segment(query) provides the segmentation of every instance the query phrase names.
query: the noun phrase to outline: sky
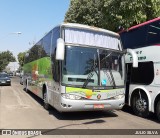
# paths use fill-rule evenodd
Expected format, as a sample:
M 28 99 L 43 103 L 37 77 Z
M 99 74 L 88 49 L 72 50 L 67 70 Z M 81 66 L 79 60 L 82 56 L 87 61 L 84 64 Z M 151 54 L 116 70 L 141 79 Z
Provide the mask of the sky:
M 65 15 L 69 7 L 70 1 L 71 0 L 0 0 L 0 52 L 8 50 L 12 52 L 15 57 L 19 52 L 23 52 L 27 50 L 32 46 L 34 40 L 36 42 L 39 40 L 43 37 L 45 33 L 49 32 L 53 27 L 63 22 Z M 17 34 L 14 32 L 21 32 L 21 34 Z

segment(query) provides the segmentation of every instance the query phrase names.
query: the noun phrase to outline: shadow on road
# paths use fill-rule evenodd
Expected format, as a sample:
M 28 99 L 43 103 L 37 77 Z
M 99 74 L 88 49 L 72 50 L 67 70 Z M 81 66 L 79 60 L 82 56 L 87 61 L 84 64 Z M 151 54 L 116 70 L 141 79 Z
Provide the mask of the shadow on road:
M 104 118 L 113 117 L 117 117 L 118 115 L 113 112 L 115 111 L 92 111 L 76 112 L 67 112 L 61 113 L 52 108 L 51 109 L 50 111 L 49 109 L 49 114 L 54 115 L 57 119 L 62 120 L 82 120 L 91 119 Z
M 42 135 L 54 135 L 52 134 L 57 135 L 93 135 L 94 132 L 94 135 L 99 131 L 97 127 L 97 131 L 96 129 L 66 129 L 65 127 L 78 125 L 87 124 L 92 124 L 96 123 L 96 124 L 100 123 L 104 123 L 105 121 L 100 119 L 98 120 L 96 120 L 83 123 L 77 124 L 71 124 L 63 126 L 58 127 L 53 129 L 50 129 L 46 130 L 48 129 L 43 129 L 42 131 Z M 28 138 L 32 138 L 36 136 L 30 136 L 32 137 L 26 137 Z M 104 129 L 99 129 L 102 130 Z
M 30 95 L 30 96 L 42 106 L 43 106 L 43 100 L 33 93 L 28 90 L 27 89 L 27 93 L 24 87 L 23 91 Z
M 78 120 L 93 119 L 102 118 L 115 117 L 119 116 L 114 112 L 116 111 L 92 111 L 76 112 L 59 112 L 52 107 L 51 106 L 49 111 L 48 109 L 49 114 L 54 116 L 58 119 L 61 120 Z M 27 93 L 42 106 L 43 106 L 43 100 L 31 92 L 28 91 Z

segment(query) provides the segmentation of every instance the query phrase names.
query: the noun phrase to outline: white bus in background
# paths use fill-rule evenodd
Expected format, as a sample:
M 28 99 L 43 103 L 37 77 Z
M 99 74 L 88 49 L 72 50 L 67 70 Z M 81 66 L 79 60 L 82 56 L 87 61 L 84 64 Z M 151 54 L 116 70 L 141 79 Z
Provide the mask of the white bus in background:
M 132 56 L 134 60 L 133 66 L 137 67 L 138 65 L 137 55 L 134 51 L 130 49 L 123 51 L 121 43 L 119 34 L 106 30 L 89 26 L 77 24 L 68 23 L 64 23 L 59 26 L 55 27 L 31 48 L 26 55 L 25 62 L 23 69 L 24 70 L 23 83 L 26 90 L 29 90 L 44 100 L 44 106 L 46 109 L 50 105 L 57 109 L 59 112 L 80 111 L 110 110 L 120 109 L 124 106 L 125 88 L 125 67 L 124 56 L 128 51 Z
M 125 31 L 120 32 L 121 39 L 123 44 L 124 48 L 130 48 L 134 49 L 137 54 L 139 62 L 138 64 L 138 68 L 132 68 L 130 64 L 132 59 L 129 55 L 126 58 L 127 83 L 126 84 L 126 95 L 125 102 L 132 107 L 133 110 L 136 115 L 143 117 L 147 117 L 150 111 L 151 112 L 156 113 L 159 120 L 160 120 L 160 18 L 155 18 L 155 19 L 148 21 L 138 25 L 132 27 Z

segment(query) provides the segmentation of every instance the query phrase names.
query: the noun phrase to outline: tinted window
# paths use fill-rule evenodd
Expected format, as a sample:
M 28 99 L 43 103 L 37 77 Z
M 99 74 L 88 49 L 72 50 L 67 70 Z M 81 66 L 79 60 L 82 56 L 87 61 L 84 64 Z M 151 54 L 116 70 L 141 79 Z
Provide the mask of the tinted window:
M 146 41 L 147 39 L 147 43 L 148 45 L 155 44 L 159 44 L 160 42 L 160 21 L 156 21 L 158 22 L 155 22 L 149 25 L 148 28 L 147 34 L 147 38 Z
M 52 36 L 52 41 L 51 39 L 52 43 L 52 56 L 54 54 L 57 43 L 57 39 L 60 38 L 60 27 L 57 27 L 53 29 Z
M 8 74 L 0 74 L 1 79 L 2 78 L 5 77 L 9 77 Z
M 153 62 L 139 62 L 138 64 L 138 68 L 132 68 L 131 75 L 131 83 L 136 84 L 143 84 L 147 85 L 151 84 L 154 78 L 154 71 Z
M 41 40 L 34 45 L 27 53 L 25 57 L 25 64 L 31 62 L 40 58 L 48 56 L 47 55 L 47 54 L 42 44 L 43 40 L 42 38 Z
M 47 55 L 47 54 L 42 44 L 43 43 L 43 39 L 41 40 L 36 44 L 38 47 L 38 57 L 41 58 L 48 56 Z
M 156 44 L 160 44 L 160 20 L 153 22 L 143 26 L 137 28 L 129 31 L 127 31 L 120 33 L 120 34 L 124 48 L 138 48 L 146 46 L 148 46 Z
M 43 48 L 47 56 L 50 56 L 51 44 L 51 38 L 52 32 L 49 32 L 43 39 Z
M 25 59 L 25 63 L 27 63 L 31 62 L 40 58 L 42 54 L 45 55 L 46 55 L 43 49 L 42 44 L 42 40 L 41 40 L 33 46 L 27 53 Z
M 56 52 L 57 39 L 60 38 L 60 27 L 57 27 L 52 30 L 52 34 L 51 43 L 52 41 L 51 51 L 52 65 L 52 69 L 53 79 L 57 82 L 61 81 L 60 80 L 60 61 L 57 61 L 56 59 L 55 50 Z
M 98 63 L 97 58 L 97 49 L 89 48 L 78 47 L 66 46 L 65 54 L 65 58 L 63 66 L 63 71 L 64 75 L 85 75 L 91 72 L 92 68 L 92 66 L 93 66 Z

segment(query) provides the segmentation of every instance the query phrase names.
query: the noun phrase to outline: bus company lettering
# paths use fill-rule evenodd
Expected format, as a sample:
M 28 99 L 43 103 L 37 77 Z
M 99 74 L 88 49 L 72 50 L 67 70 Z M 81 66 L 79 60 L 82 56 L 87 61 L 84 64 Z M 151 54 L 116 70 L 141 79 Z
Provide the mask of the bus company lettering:
M 136 51 L 136 52 L 138 56 L 138 60 L 146 60 L 146 56 L 142 56 L 141 53 L 142 55 L 142 51 Z M 132 61 L 132 57 L 130 57 L 130 61 Z

